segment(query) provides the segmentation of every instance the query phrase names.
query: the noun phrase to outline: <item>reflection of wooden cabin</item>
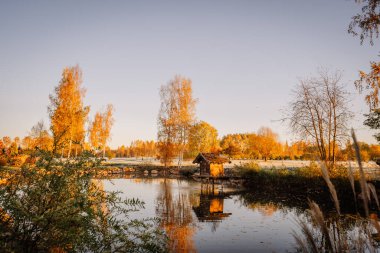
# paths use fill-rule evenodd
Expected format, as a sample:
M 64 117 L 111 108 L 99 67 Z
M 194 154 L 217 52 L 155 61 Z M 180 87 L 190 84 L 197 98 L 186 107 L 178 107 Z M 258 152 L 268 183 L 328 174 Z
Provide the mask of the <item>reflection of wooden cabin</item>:
M 200 195 L 200 197 L 199 206 L 193 207 L 193 209 L 199 221 L 203 222 L 206 221 L 220 221 L 225 218 L 230 216 L 232 214 L 230 213 L 225 213 L 223 212 L 224 204 L 224 197 L 222 196 Z
M 215 177 L 224 175 L 224 170 L 223 163 L 229 162 L 228 161 L 228 159 L 217 154 L 213 153 L 199 153 L 198 155 L 192 163 L 196 163 L 200 164 L 200 175 L 207 175 Z

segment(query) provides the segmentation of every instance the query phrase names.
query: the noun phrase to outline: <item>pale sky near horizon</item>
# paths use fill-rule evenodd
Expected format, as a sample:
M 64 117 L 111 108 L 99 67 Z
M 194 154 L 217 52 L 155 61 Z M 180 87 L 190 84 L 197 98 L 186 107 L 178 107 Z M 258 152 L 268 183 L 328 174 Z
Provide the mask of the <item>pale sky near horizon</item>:
M 159 87 L 178 74 L 191 78 L 193 82 L 194 96 L 200 100 L 197 106 L 197 119 L 209 122 L 218 130 L 220 136 L 230 133 L 257 131 L 260 126 L 268 126 L 278 133 L 282 141 L 295 139 L 286 126 L 278 120 L 282 118 L 282 112 L 291 98 L 291 91 L 300 78 L 314 75 L 319 67 L 343 70 L 343 82 L 352 96 L 350 106 L 356 114 L 350 125 L 357 130 L 359 139 L 375 144 L 372 132 L 362 125 L 364 113 L 368 112 L 363 96 L 358 94 L 352 82 L 357 79 L 359 69 L 369 71 L 369 61 L 379 61 L 380 43 L 378 38 L 372 47 L 366 40 L 361 46 L 359 39 L 347 33 L 350 18 L 361 10 L 354 0 L 231 1 L 78 1 L 14 1 L 2 0 L 0 6 L 0 136 L 25 136 L 33 125 L 41 119 L 48 123 L 47 107 L 49 103 L 48 97 L 58 83 L 64 67 L 79 64 L 83 71 L 83 86 L 87 89 L 85 104 L 91 106 L 91 116 L 110 102 L 116 108 L 111 147 L 128 144 L 135 139 L 156 139 L 157 117 L 159 106 Z

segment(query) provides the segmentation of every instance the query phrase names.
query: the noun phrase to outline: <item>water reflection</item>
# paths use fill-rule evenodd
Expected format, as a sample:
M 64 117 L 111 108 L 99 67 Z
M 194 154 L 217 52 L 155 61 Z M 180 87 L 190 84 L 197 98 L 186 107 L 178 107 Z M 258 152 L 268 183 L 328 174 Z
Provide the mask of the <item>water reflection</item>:
M 193 205 L 193 209 L 197 217 L 199 222 L 221 222 L 225 218 L 229 217 L 233 213 L 224 213 L 224 199 L 229 196 L 222 191 L 217 191 L 214 187 L 210 188 L 210 185 L 206 184 L 207 185 L 201 184 L 201 190 L 198 199 L 197 204 Z
M 184 180 L 157 178 L 141 178 L 139 179 L 123 179 L 115 180 L 114 189 L 125 190 L 129 198 L 138 197 L 147 203 L 145 211 L 137 214 L 139 218 L 156 216 L 161 219 L 161 227 L 167 234 L 170 240 L 170 247 L 172 252 L 268 252 L 293 252 L 297 251 L 292 231 L 301 232 L 296 220 L 300 219 L 312 227 L 316 226 L 306 209 L 307 209 L 307 198 L 290 194 L 271 192 L 244 192 L 225 186 L 223 190 L 218 187 L 212 188 L 198 182 Z M 324 206 L 324 212 L 326 216 L 327 226 L 333 228 L 336 224 L 336 219 L 341 219 L 339 229 L 348 233 L 351 238 L 361 225 L 360 219 L 353 214 L 346 216 L 338 217 L 332 212 L 330 206 Z
M 188 192 L 179 192 L 173 193 L 172 181 L 168 179 L 164 179 L 160 184 L 159 190 L 157 198 L 156 213 L 159 218 L 161 218 L 161 225 L 170 239 L 169 247 L 172 252 L 196 252 L 194 244 L 193 237 L 195 230 L 195 225 L 193 221 L 191 210 L 191 198 Z M 180 181 L 176 182 L 180 184 Z

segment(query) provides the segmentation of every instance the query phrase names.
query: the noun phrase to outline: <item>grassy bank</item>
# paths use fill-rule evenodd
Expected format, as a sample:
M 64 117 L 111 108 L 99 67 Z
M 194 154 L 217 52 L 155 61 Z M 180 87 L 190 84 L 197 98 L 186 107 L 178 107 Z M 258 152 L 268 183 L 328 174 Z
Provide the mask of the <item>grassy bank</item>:
M 279 169 L 275 168 L 267 169 L 260 168 L 257 163 L 251 163 L 241 166 L 237 166 L 233 168 L 232 173 L 244 178 L 243 185 L 252 193 L 252 197 L 257 198 L 259 194 L 261 198 L 282 201 L 291 201 L 298 206 L 308 207 L 308 200 L 313 200 L 319 204 L 322 208 L 328 210 L 333 208 L 334 204 L 329 188 L 322 174 L 320 166 L 316 163 L 312 163 L 308 166 L 294 169 Z M 335 188 L 342 207 L 342 211 L 349 213 L 363 211 L 360 203 L 352 200 L 360 198 L 360 193 L 359 172 L 353 172 L 351 174 L 355 188 L 355 196 L 350 181 L 350 172 L 348 168 L 342 167 L 337 167 L 329 171 L 329 176 L 331 181 Z M 376 181 L 371 181 L 375 188 L 379 188 L 380 184 Z M 375 203 L 372 203 L 371 208 L 376 209 Z

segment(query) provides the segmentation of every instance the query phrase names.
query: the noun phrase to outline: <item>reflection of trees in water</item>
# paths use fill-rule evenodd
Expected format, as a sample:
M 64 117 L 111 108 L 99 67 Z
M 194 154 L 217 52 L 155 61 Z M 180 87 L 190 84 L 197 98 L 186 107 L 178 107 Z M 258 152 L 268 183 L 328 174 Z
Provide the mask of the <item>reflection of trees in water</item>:
M 309 198 L 305 192 L 296 193 L 290 192 L 273 190 L 269 192 L 257 191 L 242 192 L 238 197 L 238 201 L 243 205 L 247 207 L 252 209 L 256 209 L 261 212 L 267 214 L 274 213 L 275 211 L 280 209 L 282 213 L 294 212 L 295 214 L 299 215 L 305 212 L 309 207 L 308 203 L 308 199 L 311 199 L 319 204 L 325 214 L 331 213 L 335 213 L 335 209 L 334 205 L 330 199 L 330 196 L 324 197 L 324 196 L 317 198 Z M 352 200 L 350 204 L 341 205 L 342 212 L 346 214 L 357 214 L 356 208 Z
M 216 190 L 213 186 L 211 187 L 207 184 L 205 185 L 201 185 L 201 192 L 197 201 L 193 206 L 193 209 L 197 217 L 200 222 L 211 222 L 211 232 L 215 232 L 221 221 L 231 215 L 231 213 L 224 213 L 224 199 L 230 195 L 220 191 Z
M 183 192 L 180 188 L 177 193 L 173 193 L 172 184 L 171 185 L 172 180 L 166 179 L 160 183 L 160 190 L 157 199 L 157 203 L 156 210 L 157 216 L 161 218 L 161 225 L 165 230 L 170 240 L 169 247 L 172 252 L 196 252 L 193 239 L 195 231 L 195 225 L 193 222 L 191 205 L 192 199 L 188 192 Z
M 248 208 L 256 210 L 264 216 L 270 217 L 271 216 L 277 211 L 279 207 L 273 203 L 260 203 L 256 202 L 258 203 L 252 203 L 247 206 Z

